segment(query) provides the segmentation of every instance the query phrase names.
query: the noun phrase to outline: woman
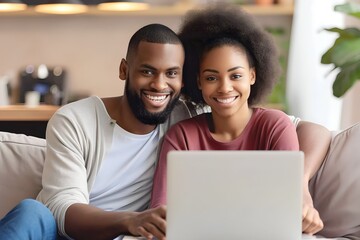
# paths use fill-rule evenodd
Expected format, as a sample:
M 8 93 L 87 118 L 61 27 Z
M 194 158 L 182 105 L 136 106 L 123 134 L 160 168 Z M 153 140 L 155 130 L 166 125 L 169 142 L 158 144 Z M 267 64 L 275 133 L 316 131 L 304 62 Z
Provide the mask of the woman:
M 174 150 L 299 150 L 299 146 L 295 127 L 287 115 L 278 110 L 255 107 L 271 92 L 279 74 L 279 68 L 276 47 L 270 36 L 254 21 L 253 17 L 240 9 L 229 6 L 215 7 L 194 11 L 188 14 L 179 35 L 184 45 L 186 56 L 184 68 L 184 84 L 183 93 L 190 97 L 196 104 L 205 104 L 211 107 L 211 113 L 204 114 L 181 122 L 172 127 L 165 136 L 154 180 L 151 205 L 153 207 L 166 204 L 166 157 L 168 152 Z M 314 224 L 307 226 L 305 232 L 314 233 L 322 228 L 322 223 L 318 215 L 313 218 L 319 221 Z

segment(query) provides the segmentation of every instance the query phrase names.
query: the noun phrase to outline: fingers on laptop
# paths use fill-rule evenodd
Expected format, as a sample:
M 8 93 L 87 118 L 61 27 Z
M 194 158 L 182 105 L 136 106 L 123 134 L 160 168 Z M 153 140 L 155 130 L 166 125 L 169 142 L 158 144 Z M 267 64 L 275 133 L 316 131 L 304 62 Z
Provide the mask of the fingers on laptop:
M 139 220 L 140 222 L 137 229 L 139 234 L 149 240 L 151 240 L 155 238 L 159 240 L 165 240 L 166 226 L 166 208 L 165 206 L 161 206 L 153 209 L 150 209 L 142 213 Z

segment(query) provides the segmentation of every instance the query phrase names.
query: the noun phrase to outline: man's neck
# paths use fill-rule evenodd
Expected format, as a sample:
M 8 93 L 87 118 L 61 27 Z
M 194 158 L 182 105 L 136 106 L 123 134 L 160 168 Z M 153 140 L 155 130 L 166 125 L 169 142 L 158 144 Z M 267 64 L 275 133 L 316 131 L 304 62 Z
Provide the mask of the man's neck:
M 126 96 L 118 96 L 120 97 L 104 98 L 102 99 L 107 111 L 111 118 L 115 120 L 118 125 L 125 130 L 134 134 L 147 134 L 155 129 L 156 125 L 148 125 L 143 123 L 136 118 L 129 106 Z

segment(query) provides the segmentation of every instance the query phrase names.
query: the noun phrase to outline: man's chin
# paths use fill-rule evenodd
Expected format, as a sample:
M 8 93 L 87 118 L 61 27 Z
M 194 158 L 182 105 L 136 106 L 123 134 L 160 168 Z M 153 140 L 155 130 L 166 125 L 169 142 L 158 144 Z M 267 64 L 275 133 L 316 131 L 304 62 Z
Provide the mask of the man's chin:
M 167 119 L 168 119 L 169 115 L 162 115 L 160 116 L 154 115 L 150 116 L 139 116 L 137 117 L 139 121 L 140 121 L 144 124 L 149 125 L 156 125 L 164 123 Z

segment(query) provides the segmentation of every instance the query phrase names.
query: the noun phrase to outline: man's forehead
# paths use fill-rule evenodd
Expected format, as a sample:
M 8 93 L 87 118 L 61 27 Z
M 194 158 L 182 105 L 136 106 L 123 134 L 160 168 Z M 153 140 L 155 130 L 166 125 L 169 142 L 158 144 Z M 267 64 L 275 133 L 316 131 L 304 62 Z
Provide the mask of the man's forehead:
M 182 49 L 182 45 L 179 43 L 157 43 L 145 41 L 140 41 L 137 49 L 138 53 L 140 51 L 155 51 L 161 49 Z
M 154 43 L 142 41 L 139 45 L 137 51 L 135 54 L 134 59 L 138 64 L 159 65 L 163 65 L 165 64 L 169 66 L 177 66 L 182 67 L 184 59 L 184 52 L 183 48 L 181 44 L 165 43 Z

